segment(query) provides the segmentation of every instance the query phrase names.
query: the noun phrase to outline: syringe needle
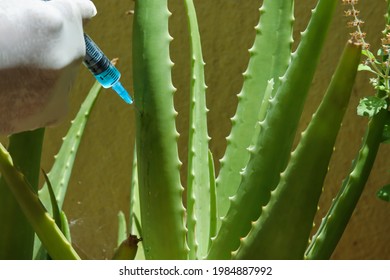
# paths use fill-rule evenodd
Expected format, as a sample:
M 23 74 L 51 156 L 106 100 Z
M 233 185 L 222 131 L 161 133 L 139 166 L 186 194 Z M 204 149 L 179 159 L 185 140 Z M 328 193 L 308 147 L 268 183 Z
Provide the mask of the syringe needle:
M 117 93 L 126 103 L 131 104 L 133 103 L 133 101 L 129 94 L 119 81 L 113 85 L 112 88 L 112 89 L 116 91 Z
M 105 55 L 91 38 L 85 33 L 84 36 L 86 47 L 86 55 L 84 59 L 84 64 L 101 84 L 105 88 L 111 88 L 117 92 L 117 93 L 126 103 L 131 104 L 133 103 L 132 99 L 129 94 L 122 85 L 119 81 L 121 75 L 118 70 Z

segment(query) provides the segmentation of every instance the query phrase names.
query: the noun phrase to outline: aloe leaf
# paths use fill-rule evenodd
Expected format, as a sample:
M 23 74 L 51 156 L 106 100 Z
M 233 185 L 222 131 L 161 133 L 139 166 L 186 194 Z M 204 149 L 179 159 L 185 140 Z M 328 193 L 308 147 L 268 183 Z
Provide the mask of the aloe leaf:
M 26 219 L 17 201 L 11 192 L 3 175 L 0 181 L 0 219 L 2 227 L 0 231 L 0 259 L 31 259 L 33 254 L 34 233 L 32 228 Z M 35 193 L 38 188 L 42 144 L 44 136 L 44 129 L 38 129 L 38 130 L 19 133 L 11 136 L 8 150 L 11 155 L 16 166 L 24 174 L 31 184 Z
M 60 221 L 61 222 L 58 222 L 54 219 L 57 226 L 60 224 L 61 226 L 59 227 L 61 231 L 67 240 L 71 243 L 71 235 L 68 220 L 64 211 L 60 211 L 59 215 Z M 45 260 L 52 259 L 48 254 L 46 250 L 42 245 L 41 242 L 37 243 L 37 247 L 33 249 L 37 250 L 34 254 L 34 260 Z
M 66 215 L 64 211 L 62 211 L 60 212 L 61 224 L 61 231 L 64 235 L 67 240 L 71 243 L 71 234 L 68 220 Z
M 341 188 L 331 205 L 329 210 L 323 219 L 305 254 L 306 259 L 329 259 L 337 245 L 346 227 L 360 197 L 368 178 L 376 157 L 381 140 L 383 128 L 389 113 L 387 110 L 381 110 L 370 119 L 362 144 L 357 156 L 353 162 L 350 174 L 344 180 Z
M 329 259 L 337 245 L 349 221 L 361 195 L 367 182 L 370 173 L 373 167 L 378 150 L 381 142 L 385 140 L 386 128 L 390 117 L 390 113 L 386 109 L 382 109 L 373 116 L 369 120 L 361 146 L 355 158 L 352 163 L 351 170 L 348 176 L 343 180 L 342 185 L 338 193 L 334 199 L 327 213 L 323 219 L 317 231 L 313 237 L 305 253 L 305 259 Z M 385 16 L 387 24 L 390 24 L 390 1 L 387 1 L 387 12 Z M 377 90 L 377 97 L 382 97 L 387 94 L 381 90 Z M 387 57 L 382 57 L 382 60 L 387 60 Z
M 263 99 L 261 103 L 260 109 L 258 113 L 258 121 L 255 126 L 254 130 L 254 134 L 252 139 L 251 144 L 248 149 L 249 151 L 254 148 L 257 142 L 259 136 L 261 132 L 261 124 L 264 120 L 267 112 L 269 108 L 270 102 L 271 97 L 274 90 L 274 81 L 272 78 L 268 83 L 266 88 L 265 91 Z
M 45 247 L 47 251 L 53 259 L 70 259 L 75 260 L 80 258 L 57 226 L 54 221 L 45 210 L 37 195 L 22 173 L 19 172 L 15 167 L 11 157 L 7 150 L 0 144 L 0 171 L 9 188 L 16 199 L 25 216 L 32 227 Z
M 336 71 L 328 88 L 325 96 L 307 128 L 302 134 L 301 140 L 293 153 L 286 169 L 281 175 L 281 179 L 276 189 L 272 191 L 269 203 L 263 208 L 258 220 L 252 224 L 252 229 L 246 237 L 241 239 L 241 247 L 234 253 L 233 257 L 239 259 L 303 259 L 305 250 L 307 246 L 323 185 L 328 169 L 329 162 L 333 151 L 335 141 L 350 98 L 361 54 L 361 46 L 350 42 L 346 46 Z
M 124 213 L 121 211 L 119 211 L 118 216 L 118 227 L 117 244 L 118 248 L 120 245 L 128 236 L 126 223 L 126 219 Z
M 95 82 L 74 120 L 67 134 L 63 139 L 63 143 L 58 153 L 55 157 L 55 161 L 48 175 L 48 177 L 53 186 L 53 189 L 55 193 L 59 208 L 61 209 L 64 201 L 68 185 L 72 171 L 79 145 L 81 141 L 86 124 L 89 118 L 90 113 L 94 105 L 98 95 L 102 87 L 98 82 Z M 47 185 L 44 185 L 42 189 L 39 192 L 39 196 L 46 208 L 50 210 L 50 197 Z
M 71 237 L 69 225 L 66 215 L 63 211 L 61 211 L 58 205 L 53 188 L 49 179 L 45 171 L 42 168 L 42 172 L 44 176 L 48 189 L 50 197 L 51 206 L 52 208 L 53 218 L 56 224 L 61 230 L 65 237 L 70 243 L 71 241 Z M 37 240 L 35 245 L 38 246 L 34 249 L 38 251 L 35 255 L 34 259 L 39 260 L 47 259 L 51 259 L 51 257 L 47 254 L 46 250 L 42 247 L 40 242 Z
M 285 72 L 290 61 L 292 40 L 293 10 L 293 0 L 265 0 L 260 10 L 260 21 L 256 28 L 256 36 L 253 47 L 250 50 L 250 58 L 247 70 L 244 74 L 244 81 L 242 89 L 238 97 L 238 102 L 236 114 L 232 119 L 232 129 L 227 139 L 227 146 L 224 157 L 222 158 L 220 171 L 217 179 L 218 205 L 218 212 L 220 217 L 225 216 L 230 205 L 229 198 L 233 196 L 236 192 L 241 180 L 241 172 L 248 162 L 250 155 L 248 149 L 254 136 L 255 127 L 258 120 L 259 111 L 269 80 L 273 79 L 275 82 L 275 89 L 279 87 L 280 83 L 280 78 Z
M 55 161 L 48 175 L 48 177 L 53 187 L 59 209 L 61 209 L 64 201 L 70 178 L 80 142 L 82 138 L 86 124 L 89 118 L 90 113 L 94 105 L 98 95 L 102 87 L 99 82 L 96 81 L 89 92 L 74 120 L 67 134 L 63 139 L 63 143 L 58 153 L 55 157 Z M 46 209 L 51 209 L 50 194 L 46 183 L 39 191 L 39 197 Z M 36 258 L 41 246 L 40 241 L 36 239 L 34 245 L 34 258 Z
M 134 215 L 133 219 L 136 227 L 136 234 L 132 234 L 132 235 L 139 236 L 140 241 L 142 241 L 142 230 L 139 216 L 138 215 Z M 143 246 L 143 242 L 139 242 L 141 243 L 138 243 L 138 248 L 137 253 L 135 257 L 136 260 L 145 260 L 145 254 Z
M 141 215 L 139 196 L 139 191 L 138 172 L 137 163 L 136 148 L 135 146 L 134 152 L 132 174 L 132 179 L 130 192 L 130 196 L 129 219 L 129 225 L 128 232 L 131 234 L 138 234 L 142 237 L 142 227 L 140 223 L 139 218 Z
M 217 195 L 215 177 L 215 172 L 213 156 L 210 150 L 209 151 L 209 155 L 208 159 L 210 184 L 210 231 L 208 243 L 208 248 L 211 246 L 212 238 L 216 235 L 217 231 L 217 222 L 218 218 L 217 207 Z
M 169 13 L 167 0 L 144 0 L 135 2 L 133 30 L 133 63 L 135 104 L 137 108 L 136 119 L 137 134 L 136 139 L 138 166 L 141 215 L 144 251 L 147 259 L 187 259 L 188 249 L 186 242 L 186 229 L 184 223 L 184 215 L 185 211 L 182 201 L 183 188 L 180 181 L 180 163 L 177 144 L 178 136 L 175 123 L 176 112 L 173 105 L 173 95 L 175 90 L 172 84 L 171 73 L 173 64 L 170 59 L 169 52 L 169 46 L 171 39 L 168 30 Z
M 42 168 L 42 172 L 49 191 L 51 206 L 52 212 L 52 216 L 56 224 L 61 230 L 63 233 L 62 228 L 62 223 L 61 212 L 58 206 L 58 204 L 50 181 L 45 171 Z M 43 247 L 39 249 L 39 252 L 40 258 L 45 259 L 51 259 L 51 258 L 47 253 Z M 35 258 L 36 260 L 38 257 L 38 253 Z M 38 243 L 38 241 L 35 242 Z
M 42 170 L 49 192 L 53 217 L 56 223 L 59 228 L 62 228 L 61 219 L 61 212 L 58 205 L 53 188 L 51 183 L 47 175 L 44 170 Z
M 130 193 L 129 214 L 128 231 L 130 234 L 134 234 L 136 230 L 135 225 L 135 215 L 140 215 L 139 199 L 138 182 L 138 175 L 137 162 L 136 151 L 136 147 L 135 145 L 134 150 L 132 169 L 132 179 L 130 189 Z
M 200 37 L 194 4 L 192 0 L 185 0 L 191 41 L 191 74 L 189 132 L 188 155 L 187 192 L 187 220 L 188 236 L 187 240 L 190 251 L 189 254 L 189 259 L 201 259 L 206 255 L 208 248 L 210 229 L 210 182 L 208 165 L 203 163 L 208 162 L 208 144 L 209 138 L 207 132 L 207 113 L 205 93 L 206 89 L 204 71 L 204 64 L 202 54 Z
M 317 6 L 313 11 L 307 29 L 303 32 L 301 41 L 296 51 L 292 56 L 292 60 L 274 97 L 270 102 L 270 108 L 265 119 L 261 124 L 261 132 L 257 139 L 256 145 L 250 150 L 251 157 L 243 173 L 241 183 L 236 194 L 231 200 L 231 205 L 226 216 L 223 218 L 221 226 L 216 237 L 213 242 L 208 255 L 208 259 L 230 259 L 232 252 L 238 249 L 240 238 L 247 235 L 251 227 L 251 222 L 260 217 L 261 207 L 268 203 L 271 192 L 279 182 L 280 174 L 286 167 L 299 121 L 310 85 L 316 68 L 337 0 L 319 0 Z
M 134 153 L 132 169 L 132 179 L 130 193 L 129 221 L 129 226 L 128 230 L 129 234 L 142 237 L 142 228 L 140 220 L 140 216 L 141 216 L 140 212 L 139 189 L 138 178 L 137 157 L 136 148 L 135 146 Z M 135 259 L 140 260 L 144 260 L 145 256 L 142 242 L 138 243 L 138 248 L 137 253 Z

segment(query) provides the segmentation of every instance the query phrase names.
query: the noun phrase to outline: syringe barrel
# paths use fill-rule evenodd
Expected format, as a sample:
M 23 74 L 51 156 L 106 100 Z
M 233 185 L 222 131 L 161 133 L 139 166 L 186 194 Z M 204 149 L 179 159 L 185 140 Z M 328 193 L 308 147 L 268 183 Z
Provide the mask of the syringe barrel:
M 83 62 L 90 71 L 102 85 L 103 87 L 108 88 L 117 82 L 120 78 L 120 72 L 116 68 L 93 41 L 88 35 L 84 34 L 84 38 L 86 47 L 86 54 Z

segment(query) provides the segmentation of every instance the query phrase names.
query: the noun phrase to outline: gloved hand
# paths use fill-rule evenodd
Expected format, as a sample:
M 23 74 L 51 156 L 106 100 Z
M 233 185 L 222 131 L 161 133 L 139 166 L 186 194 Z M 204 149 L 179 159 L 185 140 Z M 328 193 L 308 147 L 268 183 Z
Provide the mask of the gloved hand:
M 11 134 L 22 131 L 34 129 L 54 124 L 66 114 L 68 105 L 68 93 L 77 73 L 81 61 L 85 54 L 85 45 L 83 35 L 83 23 L 96 14 L 96 9 L 91 0 L 53 0 L 45 2 L 40 0 L 0 0 L 0 134 Z

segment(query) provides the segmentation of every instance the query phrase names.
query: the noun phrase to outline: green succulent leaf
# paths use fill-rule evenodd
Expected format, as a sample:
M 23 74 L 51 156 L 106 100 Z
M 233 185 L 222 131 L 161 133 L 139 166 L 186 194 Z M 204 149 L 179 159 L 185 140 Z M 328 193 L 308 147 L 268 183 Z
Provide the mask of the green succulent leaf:
M 293 14 L 294 8 L 293 1 L 279 0 L 273 0 L 269 1 L 263 1 L 263 4 L 259 11 L 260 15 L 259 21 L 256 27 L 256 36 L 252 47 L 249 51 L 250 57 L 247 68 L 243 75 L 244 80 L 241 91 L 238 96 L 238 102 L 235 115 L 232 119 L 232 126 L 230 134 L 227 138 L 227 145 L 225 153 L 221 161 L 220 171 L 216 180 L 217 198 L 217 207 L 219 218 L 225 217 L 230 206 L 230 197 L 234 196 L 241 181 L 241 172 L 245 167 L 249 160 L 251 152 L 247 149 L 252 145 L 260 130 L 258 124 L 260 116 L 264 117 L 266 112 L 261 109 L 263 105 L 268 104 L 267 90 L 269 89 L 269 81 L 273 80 L 273 91 L 271 95 L 275 94 L 277 88 L 281 85 L 282 81 L 279 77 L 283 76 L 291 60 L 291 53 L 293 26 L 294 18 Z M 218 228 L 221 224 L 221 219 L 218 219 Z
M 127 226 L 125 214 L 121 211 L 119 211 L 118 216 L 118 227 L 117 244 L 118 248 L 122 242 L 126 239 L 128 235 L 127 232 Z
M 209 233 L 210 238 L 209 242 L 208 247 L 212 246 L 211 245 L 212 239 L 211 237 L 215 236 L 217 232 L 217 222 L 218 218 L 217 207 L 217 194 L 215 178 L 215 170 L 214 165 L 213 156 L 210 150 L 209 151 L 209 158 L 208 162 L 209 166 L 210 190 L 210 235 Z
M 52 167 L 52 168 L 48 174 L 48 176 L 53 186 L 53 188 L 59 208 L 61 208 L 67 191 L 68 185 L 77 153 L 84 131 L 87 122 L 96 100 L 101 89 L 102 88 L 99 82 L 95 82 L 88 94 L 72 124 L 67 134 L 63 139 L 63 143 L 58 153 L 55 157 L 55 162 Z M 46 185 L 39 191 L 39 196 L 46 208 L 49 209 L 50 203 L 50 195 Z
M 52 209 L 53 217 L 55 221 L 55 222 L 59 228 L 62 228 L 61 214 L 59 213 L 61 212 L 59 206 L 57 202 L 53 188 L 49 178 L 48 177 L 46 172 L 42 169 L 42 172 L 44 176 L 49 192 Z
M 252 223 L 252 228 L 248 235 L 240 239 L 241 243 L 240 248 L 233 254 L 233 258 L 240 259 L 302 259 L 306 248 L 321 194 L 337 135 L 352 91 L 358 64 L 360 60 L 361 48 L 349 42 L 346 47 L 324 97 L 306 130 L 302 134 L 299 143 L 294 151 L 286 168 L 281 174 L 279 184 L 271 194 L 268 204 L 263 207 L 259 219 Z
M 351 172 L 344 180 L 340 190 L 322 221 L 307 250 L 306 249 L 305 259 L 329 259 L 337 245 L 344 231 L 353 212 L 365 186 L 374 163 L 378 150 L 387 111 L 382 110 L 376 115 L 370 119 L 366 131 L 361 147 L 357 155 L 352 164 Z
M 333 0 L 320 0 L 313 11 L 311 19 L 305 31 L 297 49 L 294 53 L 290 64 L 275 95 L 269 103 L 270 108 L 265 119 L 261 124 L 261 133 L 257 138 L 256 145 L 250 149 L 250 157 L 247 165 L 242 174 L 242 179 L 235 195 L 230 198 L 230 206 L 226 215 L 222 220 L 217 236 L 214 238 L 207 259 L 230 259 L 232 251 L 236 250 L 240 245 L 240 238 L 248 234 L 251 227 L 251 222 L 257 219 L 262 211 L 262 207 L 268 203 L 272 191 L 276 186 L 280 178 L 280 174 L 287 165 L 298 124 L 318 61 L 332 15 L 337 2 Z
M 210 186 L 209 169 L 206 163 L 209 159 L 208 148 L 209 137 L 207 131 L 206 86 L 205 81 L 204 68 L 205 64 L 203 60 L 200 37 L 195 6 L 192 0 L 185 0 L 190 35 L 191 57 L 191 71 L 190 104 L 188 153 L 187 188 L 187 223 L 188 233 L 187 242 L 190 249 L 189 255 L 189 259 L 201 259 L 207 254 L 210 229 Z
M 187 259 L 188 251 L 186 240 L 187 231 L 184 223 L 185 219 L 185 210 L 182 200 L 183 189 L 180 178 L 181 163 L 179 157 L 177 144 L 179 136 L 176 127 L 175 119 L 177 114 L 174 108 L 173 96 L 175 91 L 172 81 L 171 71 L 173 64 L 170 58 L 170 43 L 173 39 L 169 34 L 169 18 L 168 1 L 143 0 L 135 2 L 133 29 L 133 63 L 135 104 L 137 108 L 136 115 L 136 142 L 137 150 L 139 190 L 144 252 L 147 259 Z
M 76 252 L 47 212 L 36 194 L 26 178 L 14 165 L 14 163 L 8 151 L 0 144 L 0 171 L 14 196 L 18 202 L 21 209 L 32 227 L 48 252 L 53 259 L 64 260 L 75 260 L 80 259 Z
M 92 109 L 93 109 L 95 102 L 102 87 L 99 82 L 96 81 L 90 90 L 80 109 L 71 126 L 67 134 L 63 139 L 63 143 L 58 153 L 55 157 L 55 161 L 48 176 L 52 185 L 58 207 L 61 209 L 64 201 L 77 153 L 84 131 Z M 45 207 L 50 213 L 51 205 L 53 205 L 47 184 L 45 184 L 39 191 L 39 197 Z M 34 247 L 34 258 L 39 258 L 38 255 L 41 250 L 41 244 L 39 240 L 35 238 Z
M 62 211 L 60 212 L 61 226 L 61 231 L 64 235 L 67 240 L 71 243 L 71 235 L 70 231 L 69 224 L 67 217 L 64 211 Z
M 5 174 L 2 174 L 0 182 L 0 219 L 1 223 L 0 238 L 0 259 L 31 259 L 33 254 L 31 246 L 34 242 L 34 233 L 32 228 L 19 205 L 19 202 L 12 193 L 5 179 Z M 9 142 L 8 150 L 16 167 L 27 179 L 34 192 L 38 189 L 40 166 L 41 152 L 45 129 L 41 128 L 34 131 L 27 131 L 12 135 Z

